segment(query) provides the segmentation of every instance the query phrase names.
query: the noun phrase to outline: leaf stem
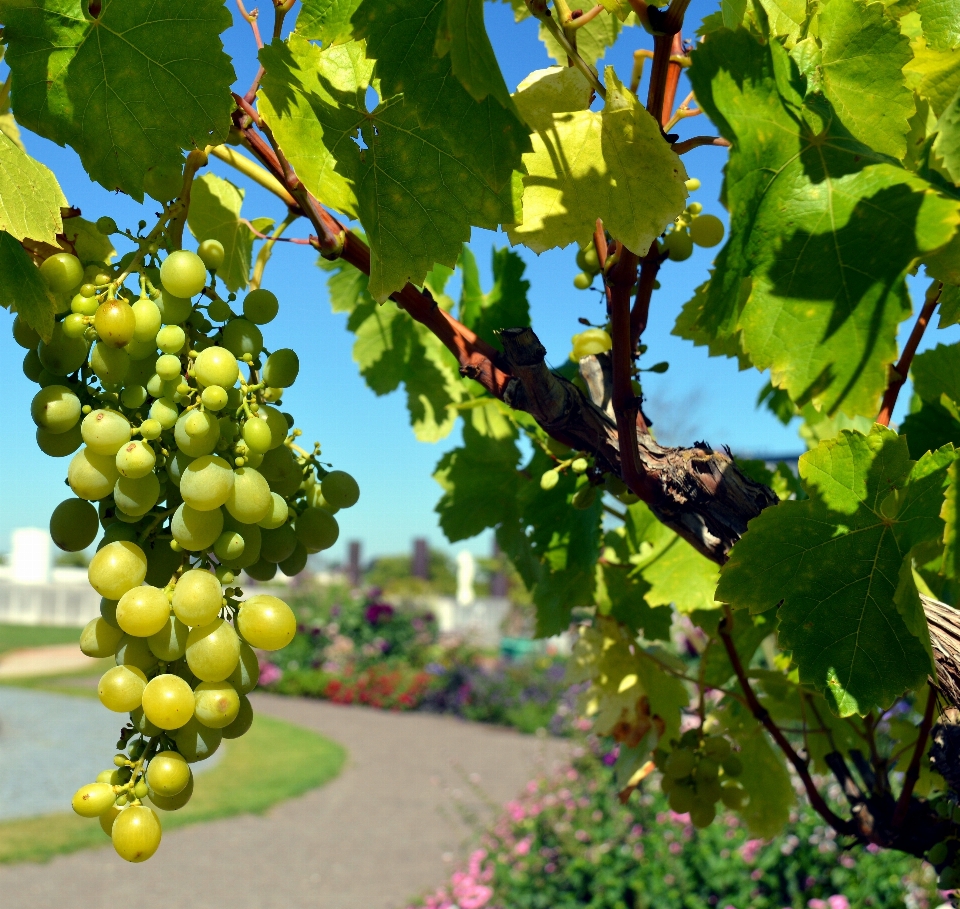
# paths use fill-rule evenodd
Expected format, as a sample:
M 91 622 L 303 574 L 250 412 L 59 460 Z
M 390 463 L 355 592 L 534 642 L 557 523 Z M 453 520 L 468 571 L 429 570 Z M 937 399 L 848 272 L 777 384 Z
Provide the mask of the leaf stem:
M 724 147 L 729 148 L 731 143 L 726 139 L 721 137 L 703 136 L 697 136 L 692 138 L 674 143 L 672 147 L 675 153 L 679 155 L 683 155 L 697 147 L 708 146 Z M 692 116 L 700 111 L 688 113 L 686 116 Z
M 581 71 L 590 83 L 599 97 L 606 100 L 606 91 L 604 85 L 600 82 L 597 72 L 579 54 L 574 46 L 568 39 L 563 29 L 552 16 L 549 10 L 545 10 L 544 16 L 537 16 L 567 54 L 571 64 Z
M 264 270 L 271 256 L 275 243 L 289 226 L 300 217 L 298 212 L 290 211 L 284 219 L 275 229 L 260 249 L 256 260 L 249 286 L 250 290 L 258 289 L 261 285 Z
M 889 381 L 883 398 L 880 410 L 875 422 L 888 427 L 901 389 L 907 379 L 912 361 L 928 324 L 939 301 L 943 288 L 942 282 L 936 282 L 928 288 L 925 301 L 898 363 L 891 369 Z
M 283 184 L 265 169 L 227 145 L 208 147 L 207 152 L 235 169 L 275 195 L 290 207 L 296 207 L 297 203 L 293 197 L 286 189 Z
M 905 820 L 915 786 L 919 778 L 921 760 L 926 750 L 927 742 L 932 725 L 937 698 L 935 690 L 931 684 L 927 689 L 928 697 L 913 754 L 904 779 L 903 787 L 897 801 L 891 825 L 895 828 Z
M 605 7 L 601 4 L 598 4 L 591 9 L 578 15 L 572 14 L 570 20 L 564 23 L 565 28 L 578 29 L 587 24 L 604 11 Z

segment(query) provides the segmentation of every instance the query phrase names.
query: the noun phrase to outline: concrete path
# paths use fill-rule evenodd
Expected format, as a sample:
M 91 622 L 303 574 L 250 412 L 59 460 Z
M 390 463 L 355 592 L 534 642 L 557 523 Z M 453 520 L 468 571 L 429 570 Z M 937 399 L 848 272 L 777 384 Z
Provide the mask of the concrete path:
M 19 649 L 7 652 L 0 656 L 0 678 L 22 678 L 83 671 L 97 664 L 97 660 L 83 654 L 76 643 Z
M 109 909 L 128 905 L 144 909 L 402 909 L 410 898 L 444 883 L 471 833 L 461 814 L 472 812 L 487 818 L 540 771 L 562 759 L 567 743 L 526 736 L 507 730 L 422 714 L 397 714 L 302 699 L 254 695 L 255 709 L 315 730 L 343 744 L 350 752 L 344 772 L 327 786 L 275 807 L 265 815 L 236 817 L 170 832 L 154 859 L 138 866 L 125 863 L 108 847 L 54 859 L 46 865 L 0 866 L 0 904 L 6 909 Z

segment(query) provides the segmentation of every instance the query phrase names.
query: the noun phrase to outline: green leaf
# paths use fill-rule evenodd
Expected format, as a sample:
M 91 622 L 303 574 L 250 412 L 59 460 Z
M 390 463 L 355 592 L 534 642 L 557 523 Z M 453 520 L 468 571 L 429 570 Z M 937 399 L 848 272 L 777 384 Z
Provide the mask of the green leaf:
M 905 277 L 915 258 L 948 242 L 960 218 L 957 202 L 935 193 L 929 183 L 876 155 L 849 136 L 822 99 L 804 99 L 802 81 L 786 51 L 775 40 L 763 46 L 743 30 L 711 33 L 693 54 L 690 77 L 700 105 L 733 145 L 725 176 L 725 200 L 731 212 L 731 235 L 718 256 L 697 327 L 702 338 L 730 339 L 738 333 L 742 349 L 758 369 L 770 369 L 773 385 L 785 389 L 800 407 L 809 402 L 830 412 L 874 415 L 887 382 L 887 369 L 897 356 L 897 326 L 911 312 Z
M 506 248 L 492 250 L 493 288 L 487 293 L 482 292 L 475 258 L 469 248 L 464 246 L 460 261 L 463 277 L 459 313 L 460 321 L 475 332 L 480 338 L 498 349 L 503 350 L 498 334 L 503 329 L 530 326 L 529 308 L 526 295 L 530 285 L 523 277 L 525 263 L 517 254 Z
M 724 28 L 735 29 L 741 25 L 747 8 L 747 0 L 721 0 L 721 10 Z
M 746 823 L 751 833 L 757 837 L 770 838 L 780 833 L 786 825 L 796 798 L 790 777 L 781 753 L 773 749 L 758 723 L 751 734 L 737 736 L 740 747 L 739 757 L 747 771 L 738 780 L 749 796 L 748 804 L 738 812 Z
M 636 254 L 643 255 L 663 229 L 683 211 L 687 194 L 684 184 L 687 175 L 679 158 L 664 140 L 658 124 L 641 106 L 633 94 L 623 88 L 612 68 L 606 68 L 607 99 L 602 113 L 580 111 L 553 116 L 553 127 L 534 134 L 534 152 L 524 156 L 523 222 L 507 229 L 512 243 L 522 243 L 537 252 L 575 242 L 586 245 L 594 233 L 597 218 L 602 218 L 606 228 Z
M 26 154 L 18 144 L 4 133 L 0 133 L 0 228 L 19 240 L 26 238 L 54 244 L 56 236 L 62 229 L 60 208 L 67 205 L 67 201 L 53 173 L 46 167 Z
M 934 152 L 941 157 L 944 165 L 954 182 L 960 184 L 960 90 L 958 90 L 937 123 L 938 134 L 933 145 Z
M 932 666 L 927 651 L 905 622 L 901 609 L 909 614 L 910 604 L 896 598 L 901 568 L 915 545 L 942 537 L 941 508 L 947 468 L 956 456 L 951 447 L 925 456 L 918 463 L 909 459 L 906 440 L 878 424 L 867 437 L 848 430 L 800 458 L 800 476 L 810 498 L 802 502 L 788 501 L 766 510 L 753 520 L 723 569 L 716 597 L 736 607 L 761 612 L 778 606 L 779 645 L 792 652 L 802 681 L 822 692 L 838 715 L 864 714 L 875 707 L 887 707 L 905 691 L 922 685 Z
M 78 216 L 68 218 L 63 221 L 63 234 L 73 245 L 75 253 L 82 263 L 86 264 L 95 263 L 105 265 L 109 265 L 117 253 L 109 237 L 97 230 L 95 223 Z
M 911 366 L 911 374 L 916 394 L 924 401 L 939 402 L 943 394 L 955 402 L 960 402 L 960 344 L 945 345 L 940 343 L 936 347 L 915 357 Z
M 902 71 L 913 55 L 908 38 L 902 35 L 896 22 L 885 15 L 882 3 L 859 0 L 831 0 L 821 7 L 819 18 L 819 36 L 822 52 L 820 68 L 823 91 L 846 127 L 854 137 L 876 151 L 898 158 L 904 157 L 910 118 L 915 110 L 912 91 L 907 88 Z
M 325 46 L 348 42 L 353 37 L 351 19 L 363 0 L 302 0 L 296 23 L 296 32 L 306 39 L 320 42 Z
M 608 564 L 597 565 L 595 600 L 600 614 L 609 616 L 649 640 L 669 640 L 673 614 L 669 607 L 651 607 L 646 598 L 650 586 L 641 576 L 633 573 L 629 564 Z
M 287 46 L 277 41 L 260 52 L 266 69 L 259 107 L 305 186 L 326 203 L 352 217 L 358 217 L 371 245 L 370 293 L 380 303 L 409 282 L 420 285 L 437 262 L 453 268 L 473 225 L 495 228 L 499 222 L 514 220 L 514 198 L 509 179 L 498 189 L 472 167 L 473 159 L 461 159 L 446 132 L 419 124 L 416 110 L 402 96 L 386 100 L 368 113 L 365 94 L 370 83 L 372 63 L 364 57 L 362 44 L 352 42 L 322 51 L 294 34 Z M 497 154 L 488 144 L 487 151 L 491 158 Z M 366 147 L 358 146 L 358 134 Z
M 229 90 L 236 77 L 229 57 L 224 53 L 220 34 L 231 25 L 231 16 L 220 0 L 173 0 L 159 5 L 151 0 L 102 0 L 99 16 L 93 19 L 84 0 L 46 0 L 42 3 L 8 4 L 4 14 L 4 37 L 8 44 L 6 60 L 11 69 L 14 112 L 20 124 L 55 142 L 76 149 L 89 176 L 110 190 L 123 190 L 139 201 L 143 198 L 143 176 L 149 167 L 181 163 L 182 150 L 224 143 L 228 135 L 233 101 Z
M 691 613 L 691 620 L 706 631 L 713 640 L 703 654 L 703 680 L 705 685 L 715 688 L 721 688 L 734 677 L 735 671 L 724 646 L 718 636 L 718 623 L 723 620 L 723 614 L 713 610 Z M 749 666 L 756 651 L 762 642 L 775 632 L 775 617 L 768 613 L 752 615 L 741 612 L 735 616 L 732 636 L 735 648 L 744 666 Z
M 616 16 L 600 14 L 587 24 L 576 30 L 577 46 L 578 53 L 588 64 L 595 65 L 598 60 L 603 58 L 607 50 L 615 44 L 623 25 Z M 567 66 L 567 54 L 548 29 L 541 23 L 539 30 L 539 38 L 544 43 L 547 54 L 562 66 Z
M 245 192 L 229 181 L 208 173 L 193 180 L 188 221 L 189 227 L 196 240 L 216 239 L 223 245 L 225 254 L 223 263 L 217 271 L 217 277 L 222 280 L 230 291 L 237 291 L 247 287 L 251 267 L 254 235 L 249 226 L 239 219 Z
M 710 322 L 705 310 L 708 298 L 709 280 L 697 287 L 694 297 L 684 304 L 678 316 L 671 334 L 692 342 L 696 346 L 706 346 L 711 357 L 724 356 L 738 361 L 738 368 L 742 371 L 751 367 L 751 361 L 741 348 L 738 333 L 726 334 L 718 334 L 709 327 Z
M 799 41 L 807 20 L 807 5 L 806 0 L 758 0 L 767 16 L 769 30 L 771 35 L 785 39 L 785 46 L 790 49 Z
M 942 572 L 947 578 L 960 578 L 960 461 L 955 461 L 949 466 L 948 473 L 949 481 L 941 514 L 945 524 L 943 540 L 944 548 L 942 567 Z
M 586 110 L 590 105 L 593 89 L 586 77 L 575 67 L 558 66 L 534 71 L 519 84 L 513 99 L 524 121 L 534 130 L 549 130 L 553 124 L 553 115 Z
M 0 232 L 0 306 L 11 312 L 17 312 L 45 341 L 51 338 L 54 323 L 55 302 L 33 261 L 17 240 L 7 232 Z
M 943 329 L 951 326 L 960 323 L 960 287 L 952 285 L 945 285 L 941 293 L 939 307 L 939 319 L 938 328 Z
M 935 116 L 941 115 L 960 86 L 960 54 L 957 50 L 947 51 L 938 51 L 928 45 L 922 35 L 912 40 L 913 58 L 903 69 L 907 86 L 917 92 L 919 96 L 928 102 Z
M 921 19 L 924 35 L 930 47 L 938 51 L 948 51 L 960 44 L 960 2 L 956 0 L 919 0 L 918 11 Z
M 925 453 L 951 444 L 960 450 L 960 422 L 945 408 L 939 402 L 922 402 L 922 406 L 907 416 L 900 428 L 900 433 L 907 438 L 911 457 L 918 460 Z

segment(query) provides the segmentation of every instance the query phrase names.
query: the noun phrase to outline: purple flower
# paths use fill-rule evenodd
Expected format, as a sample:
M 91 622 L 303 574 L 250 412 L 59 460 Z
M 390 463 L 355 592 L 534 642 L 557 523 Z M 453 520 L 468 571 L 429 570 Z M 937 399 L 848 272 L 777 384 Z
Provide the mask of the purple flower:
M 365 619 L 369 625 L 377 625 L 392 618 L 395 611 L 393 607 L 385 603 L 378 602 L 374 602 L 369 605 L 365 611 Z

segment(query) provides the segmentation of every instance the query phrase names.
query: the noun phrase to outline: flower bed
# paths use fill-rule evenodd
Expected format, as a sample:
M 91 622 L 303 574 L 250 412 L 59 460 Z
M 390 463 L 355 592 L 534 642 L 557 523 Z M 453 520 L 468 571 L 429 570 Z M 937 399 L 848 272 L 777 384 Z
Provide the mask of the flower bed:
M 573 764 L 558 775 L 530 783 L 522 797 L 511 803 L 496 825 L 482 835 L 481 844 L 445 886 L 416 904 L 416 909 L 655 909 L 860 909 L 864 907 L 931 909 L 945 902 L 936 890 L 933 869 L 900 853 L 844 849 L 813 813 L 805 812 L 791 822 L 790 833 L 768 841 L 754 839 L 735 816 L 725 816 L 703 831 L 694 830 L 687 815 L 671 813 L 661 795 L 648 791 L 623 806 L 616 799 L 611 756 L 604 759 L 586 748 L 579 750 Z
M 360 670 L 355 673 L 337 673 L 320 670 L 290 670 L 280 676 L 268 686 L 270 690 L 283 694 L 316 697 L 342 704 L 360 704 L 389 710 L 412 710 L 419 706 L 434 680 L 428 673 L 408 666 L 394 666 L 382 665 Z

